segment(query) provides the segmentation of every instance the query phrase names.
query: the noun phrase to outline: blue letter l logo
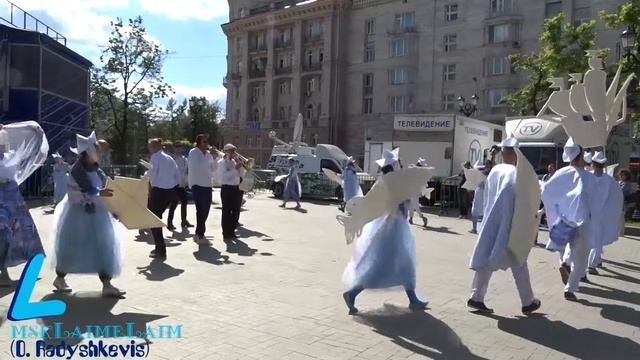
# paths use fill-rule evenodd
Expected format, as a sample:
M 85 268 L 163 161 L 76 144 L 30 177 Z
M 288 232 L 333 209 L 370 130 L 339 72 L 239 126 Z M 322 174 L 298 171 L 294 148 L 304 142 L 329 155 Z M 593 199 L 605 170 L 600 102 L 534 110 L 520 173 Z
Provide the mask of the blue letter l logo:
M 53 300 L 30 303 L 29 300 L 33 292 L 37 278 L 41 269 L 44 259 L 44 254 L 40 253 L 33 256 L 26 265 L 23 271 L 9 309 L 7 318 L 13 321 L 17 321 L 62 315 L 66 309 L 66 304 L 60 300 Z

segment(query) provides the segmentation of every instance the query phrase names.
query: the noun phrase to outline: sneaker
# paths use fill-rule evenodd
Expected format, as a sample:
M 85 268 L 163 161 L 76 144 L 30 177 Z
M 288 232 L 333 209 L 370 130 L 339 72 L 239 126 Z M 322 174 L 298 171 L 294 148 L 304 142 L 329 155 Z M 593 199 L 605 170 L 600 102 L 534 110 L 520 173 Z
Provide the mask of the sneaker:
M 182 228 L 193 228 L 194 226 L 188 222 L 183 222 L 181 225 Z
M 54 292 L 65 293 L 69 293 L 73 290 L 67 284 L 65 279 L 61 277 L 56 277 L 56 278 L 53 283 L 54 288 L 55 288 Z
M 564 296 L 565 300 L 570 301 L 576 301 L 578 300 L 574 293 L 566 291 L 564 294 Z
M 530 315 L 541 307 L 541 302 L 539 299 L 535 298 L 534 299 L 530 305 L 522 307 L 522 313 L 525 315 Z
M 477 234 L 477 231 L 472 229 L 473 230 L 469 230 L 469 233 L 472 234 Z
M 596 268 L 604 268 L 604 266 L 602 262 L 596 266 L 598 267 Z
M 409 309 L 414 310 L 423 310 L 427 308 L 428 302 L 429 301 L 422 302 L 424 301 L 416 301 L 418 302 L 413 302 L 409 304 Z
M 569 265 L 565 263 L 562 263 L 559 269 L 559 270 L 563 284 L 565 284 L 566 285 L 568 281 L 570 273 L 571 273 L 571 269 Z
M 126 292 L 119 289 L 110 284 L 105 284 L 104 286 L 103 284 L 102 296 L 105 297 L 119 298 L 126 294 Z
M 171 224 L 170 223 L 167 227 L 168 230 L 170 231 L 174 231 L 177 229 Z
M 589 283 L 589 280 L 587 276 L 586 275 L 584 276 L 580 279 L 580 281 L 585 283 Z
M 425 217 L 423 217 L 423 226 L 425 229 L 428 228 L 428 219 Z
M 343 293 L 343 298 L 349 310 L 349 315 L 353 315 L 357 313 L 358 311 L 351 299 L 350 292 L 347 292 Z
M 167 258 L 166 254 L 160 254 L 156 251 L 154 250 L 150 252 L 149 256 L 150 258 L 162 260 L 166 260 Z
M 593 267 L 589 267 L 588 269 L 588 273 L 591 275 L 599 275 L 599 273 L 597 269 Z
M 489 314 L 494 312 L 494 310 L 487 307 L 483 302 L 475 301 L 471 299 L 469 299 L 467 303 L 467 306 L 474 311 L 480 313 L 489 313 Z

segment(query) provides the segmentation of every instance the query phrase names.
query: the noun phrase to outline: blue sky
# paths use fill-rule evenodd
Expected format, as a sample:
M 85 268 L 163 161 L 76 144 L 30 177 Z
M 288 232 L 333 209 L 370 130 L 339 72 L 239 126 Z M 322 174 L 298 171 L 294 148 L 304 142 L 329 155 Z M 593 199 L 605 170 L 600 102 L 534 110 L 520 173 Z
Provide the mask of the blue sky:
M 13 0 L 15 4 L 23 8 L 68 38 L 68 47 L 97 63 L 100 52 L 100 45 L 105 43 L 110 32 L 109 21 L 118 17 L 125 19 L 141 15 L 150 36 L 172 53 L 164 66 L 165 80 L 176 89 L 175 97 L 204 96 L 213 100 L 219 100 L 223 106 L 227 91 L 222 85 L 222 80 L 226 72 L 226 38 L 219 25 L 228 21 L 228 0 Z M 1 16 L 6 18 L 7 10 L 0 5 Z

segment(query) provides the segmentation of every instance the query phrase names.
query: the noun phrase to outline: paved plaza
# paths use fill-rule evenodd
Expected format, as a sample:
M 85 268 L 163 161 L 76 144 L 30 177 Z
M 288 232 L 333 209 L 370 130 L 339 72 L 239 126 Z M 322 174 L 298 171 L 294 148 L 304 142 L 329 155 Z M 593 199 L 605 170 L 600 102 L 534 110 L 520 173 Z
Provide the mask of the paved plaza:
M 63 323 L 63 327 L 134 323 L 136 328 L 164 325 L 182 325 L 181 339 L 153 339 L 148 359 L 423 359 L 640 359 L 640 238 L 624 238 L 605 249 L 606 268 L 582 287 L 578 303 L 565 302 L 558 269 L 558 256 L 536 247 L 529 258 L 533 287 L 543 304 L 539 314 L 526 319 L 520 312 L 521 305 L 510 273 L 500 271 L 492 278 L 486 304 L 496 310 L 495 315 L 485 316 L 469 313 L 465 306 L 473 273 L 466 267 L 476 237 L 468 233 L 470 222 L 450 217 L 430 216 L 430 229 L 412 228 L 417 240 L 418 276 L 418 294 L 429 301 L 429 310 L 411 313 L 403 291 L 366 291 L 358 297 L 359 316 L 348 316 L 342 297 L 341 274 L 352 253 L 335 218 L 338 212 L 336 204 L 303 202 L 304 211 L 278 208 L 279 202 L 263 194 L 248 200 L 241 218 L 240 243 L 229 249 L 221 239 L 219 204 L 212 208 L 207 232 L 212 238 L 211 247 L 198 247 L 187 233 L 164 233 L 170 240 L 167 262 L 150 261 L 151 239 L 131 231 L 126 242 L 124 271 L 113 283 L 128 292 L 125 300 L 99 298 L 100 285 L 97 276 L 67 276 L 74 293 L 64 299 L 68 307 L 66 313 L 59 318 L 14 323 L 5 319 L 13 291 L 0 289 L 0 311 L 4 313 L 0 334 L 0 359 L 10 359 L 12 326 Z M 54 271 L 46 260 L 30 301 L 54 298 L 51 294 Z M 51 246 L 52 217 L 47 208 L 36 207 L 31 210 L 47 248 Z M 127 344 L 129 339 L 111 338 L 109 344 Z M 195 208 L 190 204 L 190 221 L 195 224 Z M 12 276 L 17 279 L 22 267 L 10 269 Z M 546 240 L 547 234 L 541 231 L 540 240 Z M 219 203 L 218 191 L 213 198 Z

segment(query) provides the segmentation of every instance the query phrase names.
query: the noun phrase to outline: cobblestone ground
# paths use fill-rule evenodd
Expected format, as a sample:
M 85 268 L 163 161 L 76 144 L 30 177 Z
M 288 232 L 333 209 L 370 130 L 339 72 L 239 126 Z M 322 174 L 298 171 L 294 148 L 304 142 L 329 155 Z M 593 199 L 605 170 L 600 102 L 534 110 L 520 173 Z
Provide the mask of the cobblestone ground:
M 581 288 L 579 304 L 564 301 L 556 256 L 537 247 L 528 258 L 534 290 L 543 303 L 539 316 L 522 318 L 517 292 L 509 272 L 497 272 L 492 280 L 486 302 L 497 311 L 493 316 L 470 314 L 465 306 L 473 273 L 466 267 L 475 238 L 468 233 L 470 222 L 431 214 L 429 230 L 412 227 L 417 238 L 418 294 L 430 301 L 428 312 L 409 312 L 403 291 L 365 292 L 358 298 L 359 316 L 349 316 L 342 300 L 341 275 L 351 251 L 335 218 L 338 213 L 335 204 L 304 203 L 304 211 L 280 209 L 276 200 L 260 195 L 249 200 L 241 217 L 240 243 L 228 249 L 221 240 L 219 204 L 212 208 L 207 232 L 212 238 L 212 247 L 198 247 L 187 233 L 164 233 L 170 240 L 167 262 L 155 262 L 148 258 L 151 240 L 134 232 L 130 233 L 126 242 L 126 265 L 122 275 L 113 282 L 129 292 L 126 299 L 112 300 L 99 298 L 100 284 L 96 276 L 69 276 L 68 281 L 75 292 L 64 299 L 69 307 L 62 317 L 15 323 L 5 319 L 14 290 L 0 289 L 0 309 L 4 314 L 0 334 L 0 359 L 11 359 L 11 337 L 14 326 L 62 323 L 65 330 L 78 325 L 123 325 L 133 322 L 136 330 L 163 325 L 182 326 L 180 339 L 151 339 L 149 359 L 419 359 L 640 359 L 640 238 L 623 238 L 605 250 L 606 268 Z M 31 300 L 50 299 L 54 272 L 46 260 Z M 51 216 L 45 208 L 33 208 L 32 212 L 47 248 L 51 245 Z M 106 340 L 111 344 L 129 344 L 130 339 L 114 337 Z M 195 224 L 194 207 L 189 206 L 189 219 Z M 22 267 L 11 269 L 12 277 L 18 278 Z

